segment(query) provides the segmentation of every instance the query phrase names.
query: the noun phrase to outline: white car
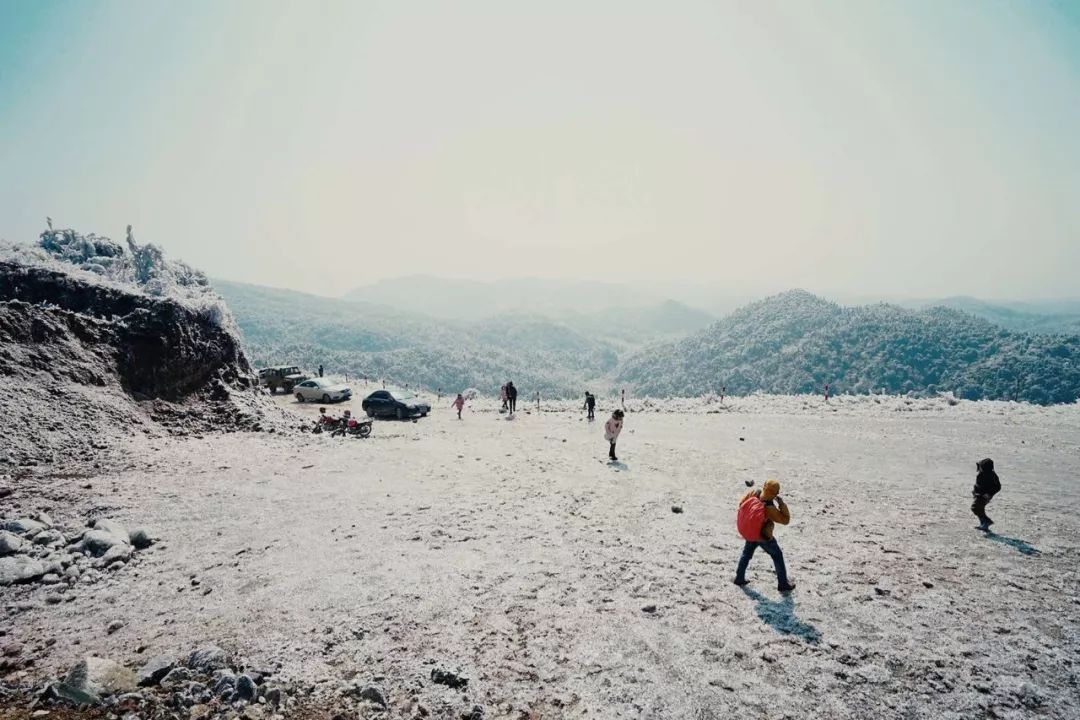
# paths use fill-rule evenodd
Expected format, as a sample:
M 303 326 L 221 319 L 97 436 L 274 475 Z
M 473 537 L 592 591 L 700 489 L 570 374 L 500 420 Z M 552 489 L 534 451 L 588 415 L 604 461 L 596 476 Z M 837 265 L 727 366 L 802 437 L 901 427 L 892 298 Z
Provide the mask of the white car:
M 350 400 L 352 393 L 351 389 L 346 385 L 332 382 L 324 378 L 312 378 L 299 383 L 294 388 L 294 393 L 298 402 L 313 401 L 319 401 L 326 403 Z

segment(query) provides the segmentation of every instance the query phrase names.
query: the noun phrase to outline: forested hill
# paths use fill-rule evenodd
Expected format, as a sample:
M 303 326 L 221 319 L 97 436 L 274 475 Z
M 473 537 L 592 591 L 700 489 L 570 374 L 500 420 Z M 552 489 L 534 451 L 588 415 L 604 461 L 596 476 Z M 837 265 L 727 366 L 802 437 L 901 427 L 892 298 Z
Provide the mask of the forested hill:
M 632 385 L 638 394 L 688 396 L 718 391 L 725 385 L 729 394 L 818 392 L 829 382 L 834 392 L 936 393 L 950 391 L 966 399 L 1018 399 L 1041 404 L 1075 402 L 1080 395 L 1080 336 L 1035 334 L 1010 331 L 964 312 L 938 307 L 915 311 L 885 304 L 846 308 L 797 289 L 751 304 L 682 341 L 654 346 L 628 359 L 617 372 L 618 382 Z

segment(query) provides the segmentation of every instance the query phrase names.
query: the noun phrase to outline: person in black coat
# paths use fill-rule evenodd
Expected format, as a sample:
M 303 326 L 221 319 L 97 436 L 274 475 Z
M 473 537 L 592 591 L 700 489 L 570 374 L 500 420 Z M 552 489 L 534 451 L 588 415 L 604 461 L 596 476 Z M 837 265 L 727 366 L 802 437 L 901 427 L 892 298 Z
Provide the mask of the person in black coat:
M 585 396 L 585 404 L 584 406 L 587 411 L 587 420 L 594 420 L 595 416 L 595 397 L 590 392 L 586 391 Z
M 972 511 L 980 521 L 979 530 L 988 531 L 993 522 L 985 513 L 986 506 L 1001 489 L 1000 479 L 994 470 L 994 464 L 992 459 L 986 458 L 976 463 L 978 473 L 972 492 L 973 496 Z
M 516 403 L 518 392 L 512 381 L 507 383 L 507 387 L 506 388 L 509 411 L 512 415 L 516 410 Z

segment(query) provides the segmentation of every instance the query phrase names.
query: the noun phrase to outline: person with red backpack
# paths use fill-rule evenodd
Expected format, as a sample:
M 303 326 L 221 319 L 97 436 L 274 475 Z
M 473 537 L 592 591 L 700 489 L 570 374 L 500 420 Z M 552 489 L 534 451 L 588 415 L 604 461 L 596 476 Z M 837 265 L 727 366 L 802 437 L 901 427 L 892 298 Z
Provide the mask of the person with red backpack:
M 759 546 L 773 559 L 779 592 L 789 592 L 795 588 L 795 584 L 789 581 L 782 551 L 773 535 L 775 524 L 787 525 L 790 521 L 790 512 L 785 502 L 779 497 L 780 483 L 774 479 L 768 479 L 760 490 L 751 490 L 744 495 L 740 502 L 737 518 L 738 530 L 745 540 L 744 548 L 737 567 L 734 584 L 741 586 L 748 584 L 745 574 L 751 559 Z

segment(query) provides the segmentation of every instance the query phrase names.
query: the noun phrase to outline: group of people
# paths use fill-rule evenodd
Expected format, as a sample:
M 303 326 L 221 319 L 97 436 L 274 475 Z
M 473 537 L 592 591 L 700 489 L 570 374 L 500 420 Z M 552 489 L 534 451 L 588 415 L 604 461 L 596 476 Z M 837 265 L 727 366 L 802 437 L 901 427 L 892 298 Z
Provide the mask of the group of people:
M 502 410 L 513 414 L 516 410 L 516 405 L 518 392 L 512 381 L 509 381 L 500 387 L 500 397 L 502 404 Z
M 790 509 L 780 496 L 780 483 L 774 479 L 768 479 L 761 489 L 748 491 L 740 501 L 737 517 L 737 527 L 745 542 L 736 570 L 734 585 L 741 586 L 748 584 L 746 574 L 750 561 L 759 547 L 772 558 L 780 592 L 787 593 L 795 588 L 795 583 L 788 578 L 783 553 L 774 535 L 775 525 L 788 525 L 791 518 Z M 987 458 L 976 462 L 977 474 L 972 492 L 973 498 L 971 510 L 979 520 L 978 529 L 988 533 L 993 521 L 985 512 L 987 505 L 1001 489 L 1000 480 L 994 469 L 993 459 Z

